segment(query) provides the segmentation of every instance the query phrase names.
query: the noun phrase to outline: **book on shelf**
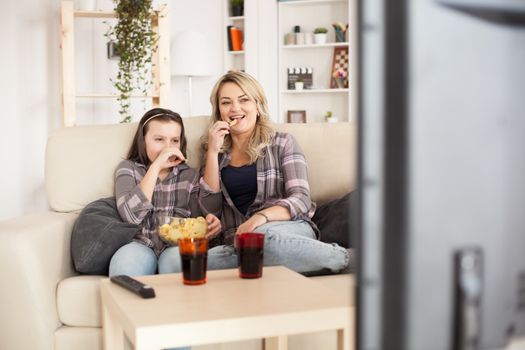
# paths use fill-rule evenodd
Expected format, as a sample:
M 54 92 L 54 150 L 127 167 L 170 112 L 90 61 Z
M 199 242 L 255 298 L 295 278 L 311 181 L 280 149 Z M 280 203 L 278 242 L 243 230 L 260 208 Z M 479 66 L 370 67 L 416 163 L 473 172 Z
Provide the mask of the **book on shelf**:
M 243 36 L 242 32 L 238 27 L 229 25 L 228 27 L 227 25 L 228 45 L 228 49 L 231 51 L 242 51 L 243 43 Z
M 227 28 L 227 32 L 228 46 L 228 50 L 231 51 L 232 49 L 232 45 L 231 28 L 233 27 L 232 25 L 228 25 Z

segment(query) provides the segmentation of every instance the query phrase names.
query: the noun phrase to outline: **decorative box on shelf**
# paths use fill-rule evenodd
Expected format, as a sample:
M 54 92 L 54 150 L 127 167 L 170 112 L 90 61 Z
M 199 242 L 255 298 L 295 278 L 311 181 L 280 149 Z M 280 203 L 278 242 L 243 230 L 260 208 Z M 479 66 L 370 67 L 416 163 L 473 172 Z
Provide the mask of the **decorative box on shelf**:
M 287 81 L 287 87 L 290 91 L 295 89 L 295 83 L 303 81 L 304 85 L 303 84 L 304 89 L 310 89 L 313 84 L 313 68 L 309 67 L 289 67 L 287 70 L 288 74 Z

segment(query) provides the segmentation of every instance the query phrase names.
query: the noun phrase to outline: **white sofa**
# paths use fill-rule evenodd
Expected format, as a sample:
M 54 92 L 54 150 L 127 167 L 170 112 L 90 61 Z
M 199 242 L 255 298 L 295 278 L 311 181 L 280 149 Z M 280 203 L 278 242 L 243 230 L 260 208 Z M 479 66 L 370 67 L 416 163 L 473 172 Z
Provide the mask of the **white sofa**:
M 87 204 L 96 199 L 113 195 L 113 174 L 116 166 L 126 153 L 137 125 L 133 124 L 116 124 L 65 128 L 54 131 L 49 137 L 46 152 L 45 178 L 50 212 L 0 222 L 0 275 L 3 279 L 0 297 L 2 304 L 0 315 L 0 349 L 63 350 L 102 350 L 100 306 L 98 282 L 102 276 L 80 276 L 73 270 L 70 253 L 70 235 L 79 211 Z M 297 138 L 305 153 L 309 164 L 309 177 L 313 199 L 319 204 L 334 199 L 354 188 L 356 156 L 356 129 L 353 123 L 310 123 L 306 124 L 276 124 L 276 129 L 292 133 Z M 189 145 L 188 149 L 189 161 L 192 166 L 198 166 L 198 139 L 207 129 L 208 117 L 185 118 L 185 123 Z M 335 333 L 296 336 L 290 339 L 290 349 L 329 349 L 335 342 Z M 345 293 L 350 291 L 352 283 L 350 274 L 315 278 Z M 195 349 L 261 349 L 260 341 L 211 345 Z

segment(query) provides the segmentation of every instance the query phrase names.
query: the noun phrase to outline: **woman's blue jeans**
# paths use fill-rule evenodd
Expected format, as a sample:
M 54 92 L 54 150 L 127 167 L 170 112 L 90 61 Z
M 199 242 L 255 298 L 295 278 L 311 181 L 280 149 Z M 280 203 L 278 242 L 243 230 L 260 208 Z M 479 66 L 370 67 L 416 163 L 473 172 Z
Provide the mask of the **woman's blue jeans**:
M 324 243 L 316 239 L 314 231 L 308 223 L 302 221 L 277 221 L 266 223 L 253 231 L 265 234 L 264 261 L 265 266 L 283 265 L 299 273 L 318 271 L 327 269 L 333 272 L 338 272 L 344 269 L 349 263 L 349 255 L 346 249 L 335 244 Z M 208 252 L 208 270 L 237 268 L 237 257 L 234 247 L 226 245 L 212 247 Z M 181 265 L 178 247 L 170 247 L 165 250 L 159 258 L 159 273 L 181 272 Z

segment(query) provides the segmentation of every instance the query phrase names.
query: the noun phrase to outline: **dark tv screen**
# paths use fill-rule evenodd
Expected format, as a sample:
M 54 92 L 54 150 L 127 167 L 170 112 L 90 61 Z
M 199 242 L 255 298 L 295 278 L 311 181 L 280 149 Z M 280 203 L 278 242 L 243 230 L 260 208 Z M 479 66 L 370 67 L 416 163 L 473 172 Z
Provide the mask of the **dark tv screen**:
M 516 16 L 500 16 L 498 21 L 484 12 L 466 10 L 467 0 L 450 7 L 453 1 L 389 0 L 362 0 L 360 4 L 360 16 L 359 117 L 360 133 L 358 249 L 359 255 L 357 329 L 359 349 L 398 349 L 402 350 L 439 349 L 502 349 L 512 340 L 525 335 L 525 22 L 520 20 L 520 10 L 515 12 Z

